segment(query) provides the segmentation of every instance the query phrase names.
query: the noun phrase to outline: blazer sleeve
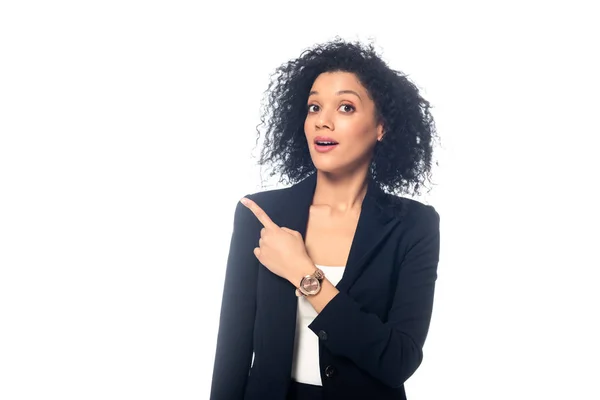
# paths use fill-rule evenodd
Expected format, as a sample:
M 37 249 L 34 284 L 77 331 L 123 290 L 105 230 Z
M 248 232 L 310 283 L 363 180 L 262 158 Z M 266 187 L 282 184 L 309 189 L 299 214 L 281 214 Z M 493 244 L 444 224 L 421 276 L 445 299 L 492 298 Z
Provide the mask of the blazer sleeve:
M 335 355 L 347 357 L 357 366 L 389 387 L 398 388 L 416 371 L 423 359 L 423 347 L 429 328 L 433 304 L 440 244 L 439 215 L 432 206 L 427 205 L 420 214 L 414 226 L 411 241 L 399 266 L 398 280 L 391 308 L 384 323 L 377 315 L 365 312 L 361 308 L 359 304 L 346 293 L 340 292 L 326 305 L 309 326 L 314 333 L 325 331 L 327 335 L 319 335 L 323 344 Z
M 251 362 L 253 347 L 253 336 L 256 305 L 256 284 L 259 264 L 253 252 L 256 243 L 251 211 L 238 201 L 234 216 L 234 224 L 226 267 L 216 348 L 210 395 L 210 400 L 234 400 L 243 398 Z

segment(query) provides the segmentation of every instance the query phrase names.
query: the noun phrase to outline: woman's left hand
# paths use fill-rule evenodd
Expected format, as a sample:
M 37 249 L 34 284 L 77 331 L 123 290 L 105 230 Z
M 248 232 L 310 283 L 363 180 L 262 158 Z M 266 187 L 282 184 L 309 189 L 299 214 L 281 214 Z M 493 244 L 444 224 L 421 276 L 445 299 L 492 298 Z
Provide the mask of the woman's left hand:
M 261 231 L 259 242 L 259 247 L 254 248 L 254 253 L 258 260 L 272 272 L 277 275 L 291 282 L 296 277 L 302 274 L 302 270 L 306 270 L 306 266 L 312 264 L 312 261 L 308 255 L 306 249 L 302 236 L 299 232 L 284 227 L 280 227 L 272 221 L 268 215 L 252 200 L 245 198 L 246 204 L 242 201 L 245 206 L 251 210 L 264 227 Z

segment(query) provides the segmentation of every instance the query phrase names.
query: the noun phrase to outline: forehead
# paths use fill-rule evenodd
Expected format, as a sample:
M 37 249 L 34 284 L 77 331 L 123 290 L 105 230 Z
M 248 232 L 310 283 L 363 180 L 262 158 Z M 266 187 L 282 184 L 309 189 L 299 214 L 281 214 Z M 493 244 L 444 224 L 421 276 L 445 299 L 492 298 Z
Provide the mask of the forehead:
M 366 93 L 365 89 L 359 81 L 355 74 L 347 72 L 335 71 L 337 72 L 328 72 L 322 73 L 314 80 L 311 90 L 319 91 L 319 94 L 326 94 L 329 92 L 335 92 L 339 90 L 349 89 L 357 91 L 361 94 Z

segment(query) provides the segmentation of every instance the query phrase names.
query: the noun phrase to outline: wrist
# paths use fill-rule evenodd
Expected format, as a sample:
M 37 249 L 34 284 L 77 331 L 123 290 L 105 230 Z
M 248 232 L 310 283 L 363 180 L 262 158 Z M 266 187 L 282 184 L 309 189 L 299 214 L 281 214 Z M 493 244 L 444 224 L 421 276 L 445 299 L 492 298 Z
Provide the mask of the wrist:
M 295 288 L 299 287 L 301 281 L 305 276 L 313 274 L 317 268 L 315 264 L 310 260 L 308 260 L 304 262 L 303 261 L 302 265 L 297 268 L 292 275 L 293 276 L 288 277 L 288 281 L 293 284 Z

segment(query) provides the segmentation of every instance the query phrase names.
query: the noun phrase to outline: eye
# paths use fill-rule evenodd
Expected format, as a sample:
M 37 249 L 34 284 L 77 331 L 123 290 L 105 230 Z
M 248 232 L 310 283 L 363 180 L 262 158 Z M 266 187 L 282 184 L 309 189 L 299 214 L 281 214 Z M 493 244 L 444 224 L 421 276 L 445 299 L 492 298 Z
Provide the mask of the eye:
M 353 111 L 356 109 L 352 106 L 348 104 L 343 104 L 339 107 L 341 108 L 342 107 L 347 107 L 351 109 Z M 344 113 L 348 113 L 350 112 L 346 112 Z
M 339 108 L 346 107 L 345 111 L 342 112 L 346 113 L 349 113 L 355 111 L 355 107 L 349 104 L 342 104 Z M 318 111 L 318 107 L 320 106 L 313 104 L 309 104 L 307 107 L 308 112 L 314 112 Z M 311 107 L 317 107 L 317 109 L 311 109 Z

